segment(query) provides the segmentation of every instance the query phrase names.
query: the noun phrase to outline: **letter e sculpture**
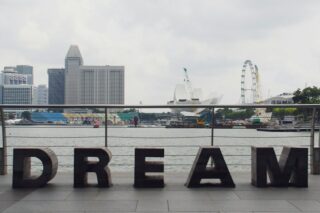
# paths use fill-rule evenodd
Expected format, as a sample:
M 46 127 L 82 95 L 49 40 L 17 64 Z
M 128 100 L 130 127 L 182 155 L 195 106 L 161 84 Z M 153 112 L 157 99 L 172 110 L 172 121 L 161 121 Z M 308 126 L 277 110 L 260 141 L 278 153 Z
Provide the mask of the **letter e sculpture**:
M 145 157 L 164 157 L 164 149 L 160 148 L 136 148 L 135 151 L 135 161 L 134 182 L 134 187 L 141 188 L 145 187 L 148 188 L 154 187 L 159 188 L 164 187 L 164 182 L 163 175 L 146 175 L 146 173 L 163 173 L 164 171 L 164 166 L 163 162 L 159 161 L 146 161 Z

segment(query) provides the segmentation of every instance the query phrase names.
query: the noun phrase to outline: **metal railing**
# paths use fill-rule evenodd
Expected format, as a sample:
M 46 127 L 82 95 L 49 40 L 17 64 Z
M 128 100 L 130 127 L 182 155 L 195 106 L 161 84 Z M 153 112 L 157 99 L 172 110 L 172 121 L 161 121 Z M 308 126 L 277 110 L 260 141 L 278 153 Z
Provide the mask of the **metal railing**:
M 209 139 L 211 143 L 178 144 L 150 144 L 142 146 L 157 147 L 164 147 L 173 149 L 177 149 L 176 153 L 166 154 L 165 157 L 191 157 L 196 155 L 196 151 L 192 154 L 187 153 L 177 154 L 180 147 L 189 148 L 196 148 L 202 145 L 217 145 L 223 148 L 244 148 L 249 149 L 252 144 L 237 144 L 215 143 L 219 139 L 244 139 L 249 140 L 253 139 L 257 140 L 262 139 L 283 139 L 310 138 L 310 143 L 306 144 L 299 144 L 302 146 L 308 146 L 310 151 L 310 169 L 312 174 L 320 174 L 320 169 L 318 152 L 316 152 L 315 145 L 319 146 L 320 140 L 315 144 L 315 122 L 317 115 L 317 111 L 320 111 L 320 104 L 284 104 L 278 105 L 274 104 L 270 105 L 262 104 L 252 104 L 248 105 L 0 105 L 0 111 L 2 131 L 2 151 L 0 156 L 1 160 L 0 165 L 0 174 L 7 174 L 7 166 L 11 166 L 8 162 L 8 157 L 12 157 L 12 153 L 8 153 L 8 148 L 21 147 L 40 147 L 44 145 L 38 144 L 26 144 L 17 142 L 22 139 L 72 139 L 103 139 L 103 145 L 112 149 L 129 148 L 134 148 L 142 144 L 117 144 L 109 143 L 109 139 L 113 139 L 120 140 L 124 139 L 147 140 L 154 139 L 164 141 L 176 140 L 193 139 L 204 140 Z M 115 135 L 110 135 L 107 119 L 107 114 L 109 109 L 123 109 L 125 108 L 135 109 L 150 108 L 157 109 L 180 108 L 203 108 L 210 109 L 211 117 L 210 133 L 208 135 L 188 136 L 137 136 Z M 16 108 L 33 109 L 47 108 L 54 109 L 90 109 L 95 108 L 104 109 L 105 119 L 104 135 L 78 136 L 24 136 L 7 135 L 6 130 L 7 128 L 4 119 L 4 112 L 8 109 L 18 109 Z M 289 108 L 306 109 L 312 111 L 312 115 L 310 125 L 310 135 L 296 135 L 274 136 L 245 136 L 219 135 L 215 133 L 215 109 L 220 109 L 222 108 Z M 52 147 L 56 149 L 63 148 L 71 148 L 82 142 L 77 141 L 77 143 L 65 144 L 54 143 Z M 223 156 L 230 157 L 250 157 L 250 154 L 241 154 L 228 153 Z M 117 153 L 112 155 L 118 157 L 133 157 L 132 153 Z M 191 163 L 175 163 L 167 165 L 172 166 L 191 166 Z M 113 163 L 114 166 L 132 166 L 132 160 L 131 163 Z M 241 166 L 248 166 L 251 164 L 245 163 L 228 163 L 228 165 Z M 8 145 L 8 139 L 14 139 L 16 143 Z M 61 157 L 72 157 L 72 154 L 60 154 Z M 272 144 L 273 147 L 280 148 L 284 144 Z M 101 142 L 93 145 L 102 145 Z M 63 166 L 70 166 L 66 164 Z M 47 143 L 45 146 L 48 147 Z

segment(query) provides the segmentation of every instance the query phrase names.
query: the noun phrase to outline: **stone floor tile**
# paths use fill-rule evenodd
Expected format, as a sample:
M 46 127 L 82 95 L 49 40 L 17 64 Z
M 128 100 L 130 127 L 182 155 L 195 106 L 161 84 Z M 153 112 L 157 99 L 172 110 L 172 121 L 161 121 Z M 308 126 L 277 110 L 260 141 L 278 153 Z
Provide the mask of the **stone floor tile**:
M 6 201 L 0 201 L 0 212 L 4 211 L 6 209 L 15 203 L 17 201 L 8 200 Z
M 238 200 L 240 199 L 235 192 L 231 191 L 209 191 L 207 192 L 210 198 L 210 199 L 215 200 Z
M 85 206 L 85 210 L 88 211 L 96 211 L 115 212 L 135 212 L 137 208 L 137 201 L 126 201 L 112 200 L 114 201 L 108 200 L 104 200 L 106 201 L 89 201 L 83 202 Z
M 85 210 L 83 202 L 77 201 L 26 201 L 21 201 L 11 206 L 4 211 L 4 213 L 8 213 L 27 212 L 65 212 L 69 211 L 80 212 Z
M 137 212 L 168 212 L 168 204 L 167 200 L 138 200 L 137 208 Z
M 98 191 L 89 191 L 83 190 L 85 191 L 73 191 L 68 194 L 66 198 L 66 200 L 77 200 L 86 201 L 95 200 L 98 194 Z
M 273 201 L 245 200 L 234 200 L 208 201 L 173 201 L 169 200 L 169 210 L 172 211 L 229 211 L 233 212 L 238 211 L 238 212 L 257 211 L 286 211 L 295 212 L 300 210 L 294 206 L 286 201 L 277 201 L 279 200 Z
M 258 200 L 311 200 L 315 200 L 320 198 L 320 191 L 307 190 L 299 188 L 295 188 L 294 190 L 291 188 L 287 188 L 277 189 L 273 188 L 272 190 L 268 189 L 268 190 L 264 189 L 260 189 L 258 192 L 257 190 L 251 191 L 236 191 L 235 194 L 238 195 L 241 200 L 249 200 L 253 199 Z
M 288 201 L 295 206 L 300 210 L 306 212 L 315 211 L 319 211 L 320 213 L 320 202 L 316 201 L 308 200 L 290 200 L 292 201 Z
M 0 195 L 0 201 L 8 201 L 10 200 L 17 201 L 22 199 L 28 195 L 33 191 L 31 190 L 26 190 L 24 189 L 20 190 L 12 189 L 10 190 L 1 192 Z
M 36 200 L 43 201 L 61 201 L 65 200 L 70 193 L 69 191 L 34 191 L 26 196 L 21 200 L 26 201 L 38 201 Z

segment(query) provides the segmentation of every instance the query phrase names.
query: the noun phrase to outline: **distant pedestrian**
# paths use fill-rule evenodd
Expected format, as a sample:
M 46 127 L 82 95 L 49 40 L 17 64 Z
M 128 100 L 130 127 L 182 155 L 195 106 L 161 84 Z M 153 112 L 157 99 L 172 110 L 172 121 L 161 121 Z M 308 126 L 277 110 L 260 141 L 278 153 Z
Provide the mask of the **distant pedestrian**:
M 138 120 L 139 120 L 137 116 L 134 116 L 134 121 L 133 119 L 134 123 L 134 125 L 136 128 L 138 124 Z

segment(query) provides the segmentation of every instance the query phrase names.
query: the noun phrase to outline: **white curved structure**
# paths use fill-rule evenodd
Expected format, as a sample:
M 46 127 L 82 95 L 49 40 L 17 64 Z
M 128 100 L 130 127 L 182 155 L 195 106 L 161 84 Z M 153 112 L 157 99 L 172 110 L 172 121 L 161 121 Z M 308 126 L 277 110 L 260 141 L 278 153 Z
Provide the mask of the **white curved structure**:
M 183 104 L 216 104 L 221 100 L 222 96 L 218 96 L 211 94 L 208 99 L 202 101 L 202 89 L 200 88 L 195 88 L 193 89 L 187 73 L 187 71 L 184 67 L 185 75 L 184 84 L 177 84 L 174 91 L 173 100 L 167 102 L 167 104 L 172 104 L 176 105 Z M 175 108 L 170 110 L 173 110 L 171 111 L 176 113 L 184 111 L 193 112 L 197 112 L 203 109 L 195 108 Z

